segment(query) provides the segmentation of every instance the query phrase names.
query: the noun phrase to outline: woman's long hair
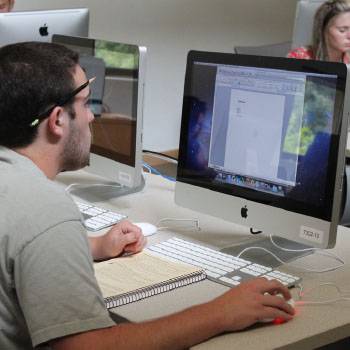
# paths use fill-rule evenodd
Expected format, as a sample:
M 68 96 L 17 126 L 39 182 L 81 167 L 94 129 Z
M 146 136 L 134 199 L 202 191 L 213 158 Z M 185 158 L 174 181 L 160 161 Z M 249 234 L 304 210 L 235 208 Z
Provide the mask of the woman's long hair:
M 325 32 L 330 21 L 334 17 L 342 13 L 346 12 L 350 12 L 350 4 L 345 0 L 331 0 L 327 1 L 320 6 L 314 16 L 313 30 L 312 43 L 311 48 L 314 54 L 316 60 L 329 60 L 329 55 L 326 44 L 325 39 Z

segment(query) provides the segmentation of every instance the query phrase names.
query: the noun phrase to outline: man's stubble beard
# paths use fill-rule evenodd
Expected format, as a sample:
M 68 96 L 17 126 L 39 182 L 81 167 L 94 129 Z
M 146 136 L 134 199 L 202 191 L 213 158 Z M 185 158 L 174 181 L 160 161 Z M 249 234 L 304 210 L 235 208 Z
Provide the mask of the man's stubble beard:
M 81 142 L 81 133 L 78 129 L 74 124 L 74 119 L 69 122 L 71 123 L 70 132 L 68 136 L 67 141 L 64 147 L 62 154 L 62 165 L 61 167 L 62 171 L 69 171 L 78 170 L 90 164 L 90 148 L 92 140 L 90 136 L 90 142 L 84 146 Z

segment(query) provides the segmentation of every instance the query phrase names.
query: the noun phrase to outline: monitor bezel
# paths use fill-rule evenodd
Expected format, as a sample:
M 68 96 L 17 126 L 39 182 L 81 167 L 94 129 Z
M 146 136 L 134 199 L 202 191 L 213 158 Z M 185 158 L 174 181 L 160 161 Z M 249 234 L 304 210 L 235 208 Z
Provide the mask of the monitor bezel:
M 274 212 L 292 213 L 300 218 L 311 218 L 321 222 L 330 224 L 321 225 L 323 230 L 328 230 L 327 226 L 335 227 L 340 214 L 340 193 L 341 183 L 345 160 L 345 145 L 348 113 L 343 117 L 344 110 L 349 110 L 343 106 L 346 82 L 348 78 L 347 67 L 343 64 L 302 60 L 296 60 L 284 58 L 255 56 L 249 55 L 237 55 L 213 52 L 190 51 L 188 55 L 185 80 L 179 152 L 179 159 L 176 189 L 176 202 L 181 205 L 188 206 L 195 209 L 197 205 L 194 199 L 186 201 L 182 193 L 184 188 L 188 191 L 195 188 L 198 196 L 201 188 L 205 193 L 206 199 L 210 200 L 214 193 L 218 194 L 216 201 L 224 196 L 237 198 L 238 205 L 233 209 L 237 212 L 245 205 L 251 206 L 256 204 L 268 208 L 275 208 Z M 185 101 L 191 93 L 192 68 L 195 62 L 234 65 L 249 67 L 269 68 L 303 72 L 310 72 L 337 75 L 337 118 L 333 126 L 333 139 L 329 157 L 331 172 L 326 176 L 331 180 L 327 187 L 326 201 L 322 209 L 296 203 L 291 203 L 284 199 L 278 199 L 274 196 L 237 186 L 233 189 L 232 185 L 220 188 L 199 181 L 186 171 L 186 157 L 188 138 L 187 134 L 189 118 L 189 106 Z M 216 213 L 216 215 L 247 225 L 261 229 L 266 229 L 260 226 L 258 221 L 243 219 L 238 212 L 233 215 L 236 219 L 232 219 L 228 213 L 224 214 Z M 327 247 L 335 243 L 334 232 L 322 242 L 314 242 L 315 246 Z M 214 212 L 206 205 L 200 205 L 200 210 L 209 213 Z M 299 237 L 301 242 L 306 243 L 303 238 Z M 290 232 L 285 236 L 290 238 Z M 276 235 L 280 233 L 274 229 Z M 275 202 L 271 204 L 271 198 Z

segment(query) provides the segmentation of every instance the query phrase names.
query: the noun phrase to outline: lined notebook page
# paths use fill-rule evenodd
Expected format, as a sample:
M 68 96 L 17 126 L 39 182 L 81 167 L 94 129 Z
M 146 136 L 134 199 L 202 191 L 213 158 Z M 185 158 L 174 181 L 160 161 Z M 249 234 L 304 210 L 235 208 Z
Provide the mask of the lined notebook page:
M 147 287 L 195 273 L 200 273 L 201 269 L 190 265 L 173 262 L 155 256 L 144 251 L 137 254 L 124 257 L 121 257 L 94 264 L 96 278 L 101 289 L 104 298 L 105 298 L 135 291 L 135 290 Z

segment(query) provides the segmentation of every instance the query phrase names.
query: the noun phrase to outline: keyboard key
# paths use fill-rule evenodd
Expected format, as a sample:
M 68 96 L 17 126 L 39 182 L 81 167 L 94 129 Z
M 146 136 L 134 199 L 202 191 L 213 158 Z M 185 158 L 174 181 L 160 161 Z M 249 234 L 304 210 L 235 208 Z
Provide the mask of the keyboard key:
M 97 231 L 106 228 L 115 224 L 126 218 L 127 216 L 123 214 L 118 213 L 105 209 L 81 202 L 76 202 L 77 205 L 80 211 L 83 215 L 85 220 L 84 221 L 84 225 L 88 231 Z
M 209 270 L 206 270 L 206 274 L 211 277 L 218 278 L 216 277 L 220 277 L 220 274 L 214 272 Z
M 229 284 L 232 285 L 236 286 L 240 284 L 240 282 L 236 281 L 226 277 L 220 277 L 220 280 Z

